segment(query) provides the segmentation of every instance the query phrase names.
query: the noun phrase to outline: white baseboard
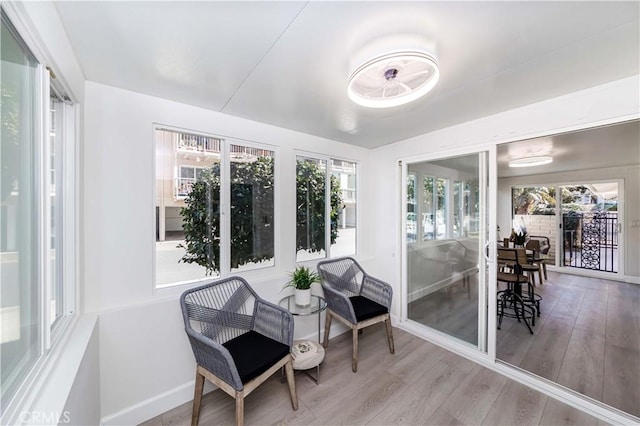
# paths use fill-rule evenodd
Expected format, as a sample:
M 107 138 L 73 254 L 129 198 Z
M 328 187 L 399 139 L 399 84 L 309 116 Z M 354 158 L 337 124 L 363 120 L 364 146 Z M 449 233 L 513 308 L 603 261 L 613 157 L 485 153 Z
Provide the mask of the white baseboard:
M 640 284 L 640 276 L 619 275 L 619 274 L 597 271 L 586 269 L 566 267 L 559 267 L 552 265 L 548 265 L 547 268 L 550 271 L 567 274 L 588 277 L 605 279 L 613 281 L 617 281 L 634 284 Z
M 192 380 L 173 389 L 138 403 L 118 412 L 106 416 L 101 419 L 101 425 L 136 425 L 153 418 L 169 410 L 192 400 L 193 396 L 195 381 Z

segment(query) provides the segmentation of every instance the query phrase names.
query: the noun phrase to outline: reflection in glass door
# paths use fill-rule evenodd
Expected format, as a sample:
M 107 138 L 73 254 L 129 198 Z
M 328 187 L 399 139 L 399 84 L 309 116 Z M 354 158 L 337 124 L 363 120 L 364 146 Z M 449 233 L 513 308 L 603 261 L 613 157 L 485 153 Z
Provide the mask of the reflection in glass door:
M 452 158 L 409 164 L 407 168 L 406 272 L 407 282 L 407 318 L 485 350 L 486 310 L 486 267 L 482 248 L 487 240 L 486 196 L 487 192 L 487 153 L 482 152 Z

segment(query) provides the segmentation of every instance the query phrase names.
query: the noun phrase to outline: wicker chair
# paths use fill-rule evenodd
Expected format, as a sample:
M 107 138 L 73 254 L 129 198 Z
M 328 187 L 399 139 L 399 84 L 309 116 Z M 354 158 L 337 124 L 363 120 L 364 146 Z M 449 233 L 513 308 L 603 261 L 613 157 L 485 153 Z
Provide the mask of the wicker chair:
M 232 277 L 215 281 L 182 293 L 180 301 L 186 330 L 197 364 L 192 419 L 192 425 L 198 424 L 204 382 L 205 378 L 236 399 L 236 425 L 242 425 L 244 421 L 244 398 L 281 368 L 285 368 L 293 409 L 297 410 L 298 406 L 290 350 L 292 345 L 294 324 L 291 313 L 260 298 L 243 278 Z
M 318 262 L 317 268 L 322 280 L 324 296 L 328 306 L 327 311 L 323 346 L 327 348 L 331 322 L 333 316 L 352 329 L 353 352 L 352 359 L 352 371 L 357 373 L 358 357 L 358 332 L 363 328 L 376 323 L 385 322 L 389 349 L 392 354 L 395 352 L 389 311 L 392 299 L 392 289 L 389 284 L 368 275 L 354 259 L 349 257 L 345 257 Z

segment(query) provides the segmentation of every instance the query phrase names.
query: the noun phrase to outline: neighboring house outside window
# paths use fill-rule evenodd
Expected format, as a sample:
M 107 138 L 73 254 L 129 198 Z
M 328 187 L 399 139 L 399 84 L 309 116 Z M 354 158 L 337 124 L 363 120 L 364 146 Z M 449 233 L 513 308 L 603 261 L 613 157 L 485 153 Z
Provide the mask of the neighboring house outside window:
M 274 231 L 275 152 L 260 145 L 158 127 L 156 131 L 156 283 L 158 287 L 198 281 L 210 276 L 226 276 L 231 272 L 275 265 Z

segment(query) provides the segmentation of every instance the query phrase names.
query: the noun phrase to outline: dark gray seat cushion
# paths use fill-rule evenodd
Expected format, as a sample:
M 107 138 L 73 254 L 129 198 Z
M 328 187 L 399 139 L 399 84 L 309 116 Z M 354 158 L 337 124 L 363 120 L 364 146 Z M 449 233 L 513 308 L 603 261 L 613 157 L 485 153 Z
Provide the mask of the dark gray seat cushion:
M 381 315 L 388 313 L 387 308 L 382 305 L 363 296 L 353 296 L 349 298 L 349 299 L 353 307 L 356 318 L 358 322 L 362 321 Z
M 290 352 L 290 347 L 251 330 L 223 344 L 230 353 L 235 363 L 242 382 L 245 383 L 258 376 L 267 370 Z

